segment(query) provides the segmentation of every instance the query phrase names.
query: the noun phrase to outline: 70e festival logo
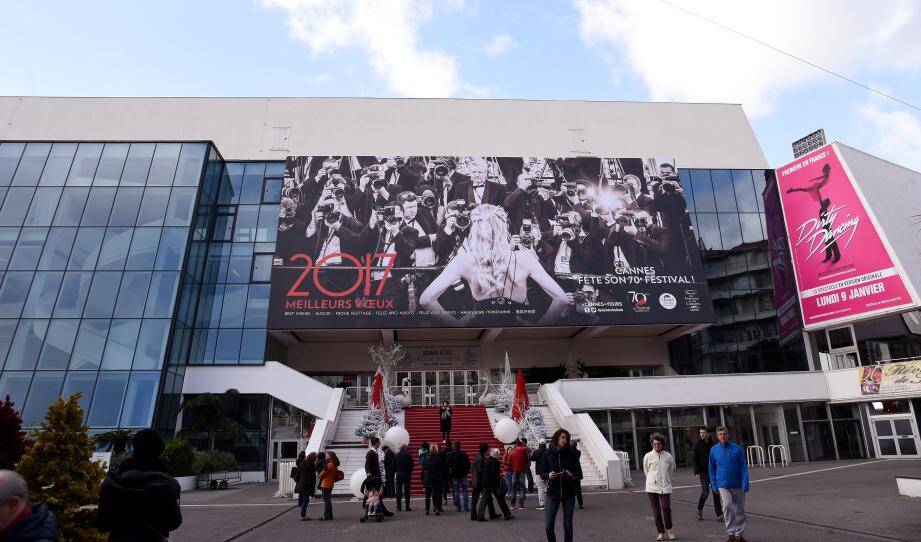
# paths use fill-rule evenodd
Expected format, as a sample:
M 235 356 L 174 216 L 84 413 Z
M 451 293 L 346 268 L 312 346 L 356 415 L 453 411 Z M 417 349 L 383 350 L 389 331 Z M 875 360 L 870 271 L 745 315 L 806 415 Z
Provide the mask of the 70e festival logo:
M 380 296 L 384 289 L 388 280 L 391 276 L 391 270 L 396 259 L 396 253 L 380 253 L 366 254 L 363 261 L 348 253 L 339 252 L 329 254 L 315 262 L 309 255 L 301 253 L 292 255 L 289 259 L 290 262 L 305 262 L 304 268 L 287 293 L 287 297 L 310 297 L 310 292 L 301 288 L 303 284 L 311 275 L 313 285 L 318 291 L 327 296 L 336 298 L 351 295 L 363 286 L 363 292 L 366 297 L 372 295 L 372 285 L 374 281 L 378 283 L 373 295 Z M 320 279 L 320 271 L 329 260 L 347 260 L 354 264 L 355 268 L 358 272 L 354 283 L 343 291 L 330 290 Z M 381 262 L 381 266 L 372 265 L 375 260 Z M 286 302 L 286 308 L 298 308 L 287 306 L 290 302 Z

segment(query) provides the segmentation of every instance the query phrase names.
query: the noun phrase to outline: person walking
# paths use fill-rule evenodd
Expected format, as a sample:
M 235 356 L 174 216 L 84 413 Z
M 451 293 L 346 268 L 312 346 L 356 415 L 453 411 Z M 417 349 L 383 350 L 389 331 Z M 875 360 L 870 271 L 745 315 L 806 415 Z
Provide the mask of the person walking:
M 380 438 L 375 437 L 369 438 L 370 450 L 377 454 L 378 458 L 377 467 L 378 465 L 378 472 L 376 476 L 380 481 L 382 489 L 384 484 L 386 475 L 385 468 L 385 453 L 381 446 Z M 393 516 L 393 513 L 388 510 L 385 505 L 382 492 L 379 492 L 379 507 L 382 514 L 386 517 Z M 368 473 L 369 477 L 372 473 Z
M 511 453 L 514 448 L 509 445 L 501 455 L 500 464 L 500 472 L 502 480 L 505 482 L 504 492 L 500 483 L 499 493 L 504 496 L 510 491 L 512 490 L 513 485 L 513 474 L 511 466 Z
M 423 466 L 425 458 L 428 456 L 430 449 L 430 443 L 424 440 L 420 445 L 420 447 L 417 452 L 418 456 L 417 462 L 420 468 L 420 483 L 424 483 L 424 470 Z
M 28 489 L 26 481 L 16 472 L 0 468 L 0 541 L 7 542 L 53 542 L 58 540 L 59 528 L 56 518 L 47 505 L 28 501 Z
M 581 476 L 582 472 L 578 457 L 570 446 L 571 435 L 567 430 L 560 428 L 553 435 L 548 451 L 543 455 L 538 474 L 547 484 L 547 495 L 545 515 L 545 530 L 548 542 L 556 542 L 555 523 L 559 510 L 563 509 L 563 525 L 565 542 L 572 542 L 574 529 L 573 521 L 576 490 L 576 482 Z
M 425 490 L 425 511 L 426 515 L 430 515 L 430 509 L 434 507 L 435 515 L 440 515 L 442 508 L 442 497 L 441 493 L 443 489 L 444 477 L 444 458 L 439 452 L 438 444 L 434 444 L 429 447 L 429 452 L 425 458 L 423 464 L 423 486 Z
M 470 460 L 468 454 L 462 450 L 462 445 L 460 440 L 454 442 L 454 448 L 452 452 L 451 465 L 451 484 L 454 504 L 458 512 L 462 511 L 461 504 L 461 493 L 463 497 L 463 511 L 470 512 L 467 476 L 470 474 Z
M 511 469 L 512 477 L 512 482 L 509 487 L 511 492 L 511 508 L 515 510 L 517 501 L 517 509 L 523 510 L 525 509 L 527 482 L 526 472 L 529 453 L 527 448 L 520 439 L 509 455 L 509 465 Z
M 344 473 L 339 470 L 340 462 L 334 450 L 326 452 L 326 463 L 324 469 L 318 476 L 321 481 L 320 484 L 321 491 L 324 502 L 324 513 L 320 520 L 325 521 L 333 520 L 333 512 L 331 496 L 334 484 L 344 478 Z
M 385 474 L 384 497 L 394 497 L 395 483 L 395 472 L 394 468 L 395 452 L 388 446 L 383 446 L 384 458 L 384 470 Z
M 414 465 L 414 461 L 412 456 L 408 450 L 406 445 L 402 445 L 399 451 L 395 455 L 394 462 L 396 507 L 397 511 L 401 511 L 402 499 L 405 500 L 405 511 L 411 511 L 410 504 L 410 496 L 411 478 Z
M 472 485 L 472 499 L 470 508 L 471 520 L 478 520 L 478 502 L 482 499 L 486 498 L 483 494 L 485 489 L 484 484 L 486 479 L 484 473 L 485 465 L 489 455 L 489 443 L 480 443 L 478 451 L 473 461 L 471 481 Z M 496 513 L 494 505 L 491 498 L 487 501 L 490 519 L 496 519 L 500 516 Z M 484 516 L 483 521 L 486 521 Z
M 543 439 L 539 444 L 538 448 L 531 453 L 531 463 L 534 467 L 536 475 L 539 470 L 543 456 L 547 450 L 546 443 Z M 537 510 L 545 510 L 546 494 L 546 482 L 538 475 L 536 478 L 536 484 L 538 499 L 538 503 Z
M 501 467 L 498 449 L 492 449 L 484 459 L 483 466 L 479 476 L 479 484 L 482 489 L 482 493 L 477 504 L 477 521 L 486 521 L 485 516 L 486 507 L 493 511 L 492 499 L 495 498 L 505 520 L 509 520 L 513 519 L 511 512 L 505 500 L 504 494 L 500 492 L 499 488 L 501 481 Z M 498 516 L 490 514 L 490 519 L 497 519 Z
M 580 509 L 584 509 L 584 503 L 581 483 L 582 477 L 582 472 L 580 467 L 579 476 L 575 481 L 576 499 Z M 571 446 L 572 446 L 572 450 L 576 456 L 577 461 L 581 464 L 581 450 L 578 448 L 579 440 L 573 440 Z
M 535 493 L 535 483 L 532 474 L 532 465 L 530 455 L 530 449 L 526 438 L 521 438 L 520 440 L 523 445 L 528 449 L 526 465 L 527 489 L 527 493 Z
M 442 456 L 443 467 L 442 470 L 443 474 L 442 507 L 447 506 L 448 500 L 448 494 L 453 488 L 451 477 L 451 472 L 453 468 L 454 452 L 451 441 L 445 441 L 439 449 Z
M 444 401 L 439 411 L 440 423 L 440 429 L 443 441 L 449 441 L 452 424 L 452 417 L 453 413 L 452 409 L 449 405 L 448 401 Z
M 743 534 L 745 527 L 745 513 L 744 509 L 745 495 L 749 490 L 749 474 L 745 456 L 741 447 L 729 440 L 729 431 L 723 425 L 717 428 L 718 444 L 711 446 L 708 466 L 710 482 L 714 490 L 718 491 L 721 499 L 722 509 L 728 537 L 726 541 L 744 542 Z
M 722 522 L 724 521 L 720 496 L 716 489 L 711 489 L 709 470 L 709 461 L 710 451 L 713 445 L 710 434 L 709 428 L 705 426 L 700 426 L 699 431 L 700 439 L 693 444 L 692 451 L 692 466 L 695 477 L 700 481 L 701 491 L 698 501 L 696 516 L 699 521 L 703 520 L 703 510 L 709 495 L 712 493 L 713 497 L 713 502 L 716 520 Z
M 671 454 L 664 450 L 665 442 L 665 436 L 655 432 L 650 438 L 653 450 L 645 455 L 643 461 L 643 469 L 646 476 L 645 490 L 651 506 L 655 525 L 658 533 L 656 540 L 663 541 L 667 535 L 668 540 L 678 540 L 673 530 L 670 501 L 672 490 L 671 476 L 675 469 L 675 463 Z
M 298 504 L 300 508 L 300 517 L 301 521 L 308 521 L 312 518 L 307 517 L 307 508 L 311 499 L 315 494 L 315 490 L 317 482 L 316 463 L 317 455 L 314 451 L 304 457 L 304 452 L 302 451 L 296 465 L 295 487 L 294 491 L 298 494 Z
M 101 486 L 99 502 L 96 519 L 97 527 L 100 531 L 109 533 L 108 541 L 161 541 L 182 524 L 182 516 L 179 504 L 180 485 L 167 471 L 167 467 L 161 456 L 165 448 L 164 442 L 158 433 L 150 429 L 143 429 L 132 437 L 133 453 L 119 465 L 117 472 L 110 470 Z

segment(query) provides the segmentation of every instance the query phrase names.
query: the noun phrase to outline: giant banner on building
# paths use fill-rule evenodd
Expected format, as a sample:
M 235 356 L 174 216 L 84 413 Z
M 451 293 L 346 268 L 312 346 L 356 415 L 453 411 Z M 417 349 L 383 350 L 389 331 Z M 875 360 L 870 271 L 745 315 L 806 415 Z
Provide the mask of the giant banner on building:
M 714 319 L 681 183 L 673 159 L 481 157 L 477 156 L 291 156 L 287 160 L 271 286 L 269 325 L 272 329 L 342 328 L 469 327 L 708 323 Z
M 762 195 L 764 204 L 766 232 L 770 248 L 772 282 L 774 290 L 774 303 L 777 313 L 776 325 L 780 342 L 784 344 L 800 334 L 803 326 L 799 308 L 796 286 L 787 235 L 784 223 L 776 179 L 772 179 L 767 183 Z
M 921 391 L 921 360 L 888 363 L 877 365 L 860 367 L 860 378 L 861 394 L 866 395 L 909 393 L 916 393 Z
M 871 210 L 866 205 L 835 145 L 831 143 L 776 170 L 777 179 L 792 256 L 804 325 L 807 330 L 864 318 L 913 306 L 913 302 L 891 250 L 876 227 Z

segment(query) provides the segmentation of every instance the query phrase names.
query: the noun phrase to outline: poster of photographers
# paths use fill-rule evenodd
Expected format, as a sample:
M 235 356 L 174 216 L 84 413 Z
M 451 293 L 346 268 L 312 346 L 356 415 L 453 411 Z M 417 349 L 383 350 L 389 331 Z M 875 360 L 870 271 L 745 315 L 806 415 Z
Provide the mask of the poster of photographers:
M 269 324 L 272 329 L 340 328 L 491 327 L 579 325 L 708 323 L 714 320 L 700 258 L 673 158 L 562 158 L 446 156 L 290 156 L 287 161 L 272 278 Z

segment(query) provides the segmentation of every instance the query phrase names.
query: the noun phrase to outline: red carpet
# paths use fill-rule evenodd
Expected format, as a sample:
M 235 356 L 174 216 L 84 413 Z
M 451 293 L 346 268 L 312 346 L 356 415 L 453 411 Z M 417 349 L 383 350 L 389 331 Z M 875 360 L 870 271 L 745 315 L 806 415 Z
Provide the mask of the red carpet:
M 450 435 L 452 441 L 461 440 L 463 449 L 471 459 L 471 465 L 481 442 L 488 442 L 490 446 L 502 449 L 502 445 L 494 438 L 485 407 L 479 406 L 452 406 L 452 429 Z M 427 441 L 431 444 L 436 443 L 441 446 L 442 440 L 440 430 L 439 407 L 411 407 L 405 410 L 405 426 L 411 437 L 409 450 L 417 460 L 417 451 L 423 441 Z M 414 471 L 411 491 L 413 495 L 419 495 L 424 493 L 419 474 L 421 467 L 417 464 Z

